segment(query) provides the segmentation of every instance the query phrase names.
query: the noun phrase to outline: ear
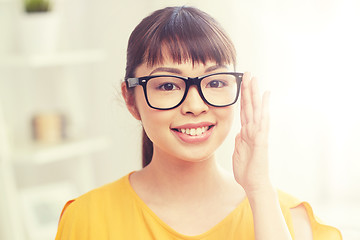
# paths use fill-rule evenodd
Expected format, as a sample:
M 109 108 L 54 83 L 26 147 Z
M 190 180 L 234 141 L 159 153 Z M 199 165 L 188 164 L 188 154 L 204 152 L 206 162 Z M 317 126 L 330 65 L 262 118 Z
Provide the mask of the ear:
M 135 119 L 140 120 L 141 120 L 140 114 L 139 113 L 136 107 L 135 100 L 135 96 L 130 94 L 127 87 L 125 82 L 122 82 L 121 87 L 121 89 L 122 95 L 126 103 L 126 105 L 129 111 L 133 116 Z

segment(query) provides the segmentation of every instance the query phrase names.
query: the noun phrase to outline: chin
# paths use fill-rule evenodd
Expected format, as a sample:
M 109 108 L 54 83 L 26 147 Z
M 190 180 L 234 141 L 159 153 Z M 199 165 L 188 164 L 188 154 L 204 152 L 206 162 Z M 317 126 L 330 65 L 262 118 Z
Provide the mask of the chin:
M 180 158 L 179 159 L 185 162 L 192 163 L 202 163 L 214 159 L 214 154 L 208 155 L 204 155 L 203 151 L 201 154 L 197 155 L 198 154 L 193 154 L 186 156 L 184 156 Z

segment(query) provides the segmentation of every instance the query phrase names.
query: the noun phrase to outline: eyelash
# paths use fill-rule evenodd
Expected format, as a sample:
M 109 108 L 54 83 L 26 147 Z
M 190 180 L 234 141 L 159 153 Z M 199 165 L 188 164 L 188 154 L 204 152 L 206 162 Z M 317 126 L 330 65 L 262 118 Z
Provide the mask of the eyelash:
M 178 87 L 173 83 L 165 83 L 161 84 L 161 85 L 157 87 L 157 89 L 165 91 L 173 91 L 171 90 L 181 89 Z M 173 86 L 173 89 L 169 90 L 165 90 L 164 88 L 167 84 L 171 84 Z M 177 88 L 175 89 L 174 88 L 175 86 Z
M 215 82 L 218 83 L 222 85 L 221 87 L 224 87 L 228 85 L 226 82 L 219 80 L 212 80 L 208 82 L 207 86 L 210 85 L 212 85 L 210 84 Z

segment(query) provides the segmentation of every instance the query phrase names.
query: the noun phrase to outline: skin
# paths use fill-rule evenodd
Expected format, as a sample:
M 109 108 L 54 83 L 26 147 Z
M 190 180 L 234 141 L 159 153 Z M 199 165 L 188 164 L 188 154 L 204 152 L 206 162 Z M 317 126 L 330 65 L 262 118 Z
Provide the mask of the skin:
M 247 197 L 253 212 L 256 240 L 291 239 L 290 235 L 281 211 L 276 192 L 270 181 L 268 166 L 269 92 L 265 93 L 261 99 L 255 78 L 251 78 L 250 73 L 245 73 L 241 88 L 241 131 L 236 137 L 233 158 L 233 175 L 224 171 L 217 165 L 214 154 L 216 149 L 220 146 L 230 130 L 236 105 L 220 108 L 210 106 L 203 102 L 196 88 L 192 85 L 184 102 L 177 108 L 165 111 L 152 109 L 146 103 L 142 87 L 135 87 L 135 104 L 130 100 L 125 84 L 122 85 L 122 92 L 128 108 L 134 117 L 142 122 L 144 128 L 154 145 L 154 153 L 152 161 L 148 166 L 132 174 L 130 180 L 132 186 L 137 194 L 158 217 L 175 230 L 186 235 L 199 235 L 209 230 L 223 219 L 232 211 Z M 137 68 L 136 77 L 145 76 L 153 74 L 168 74 L 194 77 L 215 72 L 231 71 L 231 66 L 217 66 L 212 62 L 208 62 L 204 65 L 187 62 L 177 64 L 165 57 L 164 64 L 150 67 L 146 64 L 142 64 Z M 207 140 L 197 143 L 187 143 L 178 138 L 172 129 L 187 123 L 211 122 L 214 126 L 211 135 Z M 297 239 L 312 239 L 309 222 L 304 207 L 300 206 L 292 211 Z

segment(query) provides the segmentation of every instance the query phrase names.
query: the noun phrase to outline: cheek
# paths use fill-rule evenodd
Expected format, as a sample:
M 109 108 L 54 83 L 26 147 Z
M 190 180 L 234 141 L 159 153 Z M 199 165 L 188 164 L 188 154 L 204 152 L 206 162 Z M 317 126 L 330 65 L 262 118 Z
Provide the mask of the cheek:
M 152 141 L 154 145 L 161 146 L 168 146 L 169 142 L 169 138 L 170 140 L 172 135 L 170 129 L 172 116 L 169 112 L 165 112 L 158 110 L 152 109 L 149 107 L 147 108 L 151 110 L 148 110 L 144 111 L 142 116 L 143 118 L 142 124 L 145 131 L 150 140 Z
M 154 109 L 149 107 L 144 96 L 143 90 L 140 88 L 135 90 L 135 98 L 136 104 L 140 117 L 142 124 L 150 139 L 153 137 L 155 137 L 164 129 L 169 129 L 170 123 L 172 116 L 172 111 L 163 111 Z
M 232 127 L 232 126 L 234 119 L 235 110 L 234 106 L 231 106 L 220 109 L 217 113 L 218 117 L 218 118 L 221 123 L 222 128 L 224 131 L 223 130 L 224 135 L 227 135 Z
M 155 109 L 150 108 L 147 103 L 146 101 L 142 87 L 138 86 L 137 86 L 134 93 L 135 95 L 135 102 L 136 106 L 141 118 L 141 120 L 143 123 L 148 121 L 152 119 L 154 117 L 154 113 Z
M 135 103 L 136 105 L 139 109 L 143 107 L 144 104 L 146 104 L 146 102 L 143 90 L 141 86 L 136 86 L 135 91 L 134 89 Z
M 140 120 L 144 123 L 145 121 L 146 123 L 148 118 L 151 118 L 152 114 L 151 113 L 153 109 L 149 107 L 148 107 L 144 94 L 143 90 L 141 86 L 137 86 L 135 89 L 134 93 L 135 95 L 135 105 L 140 117 Z
M 230 107 L 221 108 L 219 109 L 218 114 L 219 118 L 223 121 L 232 123 L 234 119 L 234 116 L 235 110 L 234 106 L 228 106 Z M 231 127 L 230 125 L 229 127 Z

